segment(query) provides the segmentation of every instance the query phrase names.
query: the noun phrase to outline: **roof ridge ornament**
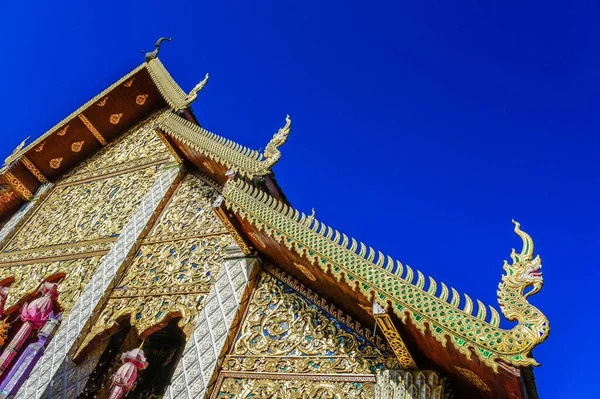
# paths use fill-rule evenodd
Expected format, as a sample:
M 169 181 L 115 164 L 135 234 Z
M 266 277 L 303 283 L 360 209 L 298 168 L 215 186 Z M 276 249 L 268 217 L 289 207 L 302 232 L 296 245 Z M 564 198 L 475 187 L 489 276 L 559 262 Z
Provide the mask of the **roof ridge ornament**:
M 284 144 L 287 140 L 291 131 L 291 119 L 289 115 L 286 115 L 286 121 L 284 126 L 277 131 L 267 145 L 263 154 L 265 159 L 262 163 L 262 167 L 261 174 L 267 174 L 273 166 L 278 162 L 281 157 L 281 152 L 279 151 L 279 147 Z
M 20 154 L 25 146 L 26 142 L 28 141 L 31 136 L 29 136 L 23 140 L 13 151 L 5 160 L 5 165 L 7 165 L 18 159 L 21 154 Z
M 150 62 L 152 60 L 157 58 L 162 42 L 166 40 L 167 41 L 172 41 L 174 37 L 160 37 L 155 44 L 155 50 L 150 52 L 146 53 L 142 49 L 142 53 L 145 53 L 145 60 L 146 62 Z
M 195 101 L 198 96 L 198 94 L 206 85 L 209 79 L 209 73 L 206 73 L 205 78 L 196 85 L 187 95 L 184 101 L 181 105 L 172 109 L 176 112 L 180 112 L 189 107 L 191 103 Z

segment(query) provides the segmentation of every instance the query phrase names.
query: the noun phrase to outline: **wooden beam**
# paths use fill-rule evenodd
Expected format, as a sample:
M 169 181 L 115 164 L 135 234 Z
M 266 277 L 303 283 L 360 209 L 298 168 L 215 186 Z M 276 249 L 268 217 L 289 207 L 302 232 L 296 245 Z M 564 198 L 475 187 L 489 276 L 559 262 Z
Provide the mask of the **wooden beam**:
M 2 176 L 6 183 L 17 193 L 25 200 L 28 201 L 32 200 L 33 195 L 29 189 L 16 177 L 10 172 L 5 172 Z
M 38 168 L 25 156 L 23 156 L 20 160 L 23 165 L 29 170 L 40 183 L 48 183 L 48 180 Z
M 78 117 L 90 131 L 99 142 L 104 146 L 108 143 L 105 139 L 95 127 L 84 114 L 79 114 Z

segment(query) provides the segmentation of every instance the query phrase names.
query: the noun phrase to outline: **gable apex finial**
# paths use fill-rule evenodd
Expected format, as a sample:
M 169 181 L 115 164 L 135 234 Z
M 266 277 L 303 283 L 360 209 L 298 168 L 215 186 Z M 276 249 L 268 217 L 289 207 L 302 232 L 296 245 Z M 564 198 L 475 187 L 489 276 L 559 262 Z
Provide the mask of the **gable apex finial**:
M 156 58 L 157 58 L 160 48 L 161 45 L 163 41 L 172 41 L 174 37 L 161 37 L 156 41 L 155 46 L 155 50 L 151 52 L 146 53 L 145 56 L 145 61 L 148 62 Z M 144 51 L 141 52 L 144 53 Z

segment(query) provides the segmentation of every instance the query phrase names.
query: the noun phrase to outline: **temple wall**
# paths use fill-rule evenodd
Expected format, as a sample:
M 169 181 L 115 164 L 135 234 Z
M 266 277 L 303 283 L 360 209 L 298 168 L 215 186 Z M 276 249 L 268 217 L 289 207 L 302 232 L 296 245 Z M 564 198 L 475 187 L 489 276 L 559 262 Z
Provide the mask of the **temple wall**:
M 376 373 L 388 368 L 398 368 L 398 363 L 387 345 L 353 320 L 274 266 L 267 266 L 267 272 L 262 272 L 249 301 L 245 315 L 220 369 L 216 386 L 210 398 L 237 398 L 270 397 L 274 395 L 295 397 L 373 398 L 375 393 Z
M 59 282 L 59 304 L 64 312 L 62 324 L 46 352 L 19 393 L 19 397 L 41 397 L 52 379 L 52 392 L 48 391 L 47 396 L 73 391 L 73 387 L 78 387 L 97 361 L 98 353 L 93 350 L 79 367 L 66 360 L 66 354 L 86 325 L 116 273 L 135 246 L 151 218 L 163 204 L 167 194 L 180 175 L 179 168 L 164 167 L 173 161 L 171 154 L 153 130 L 158 114 L 134 127 L 70 172 L 53 187 L 48 195 L 25 206 L 2 230 L 7 232 L 0 255 L 0 280 L 13 279 L 5 307 L 9 312 L 16 311 L 28 295 L 34 294 L 41 282 L 49 278 Z

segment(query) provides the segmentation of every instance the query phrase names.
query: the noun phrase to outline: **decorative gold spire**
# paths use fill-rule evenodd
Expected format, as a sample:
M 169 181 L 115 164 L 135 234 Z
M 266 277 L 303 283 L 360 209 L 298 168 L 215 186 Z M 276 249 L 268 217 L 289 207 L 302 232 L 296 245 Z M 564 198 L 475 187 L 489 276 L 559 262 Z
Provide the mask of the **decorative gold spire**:
M 180 106 L 174 107 L 174 111 L 182 111 L 187 108 L 191 105 L 191 103 L 195 101 L 197 97 L 199 92 L 204 88 L 207 83 L 209 78 L 209 74 L 207 72 L 204 79 L 197 84 L 187 95 L 184 101 Z
M 267 145 L 265 149 L 264 154 L 265 159 L 262 165 L 263 165 L 262 169 L 263 174 L 268 173 L 271 168 L 274 164 L 278 162 L 281 157 L 281 152 L 279 151 L 279 147 L 284 144 L 287 140 L 291 131 L 291 120 L 289 115 L 286 115 L 286 122 L 284 126 L 280 128 Z

